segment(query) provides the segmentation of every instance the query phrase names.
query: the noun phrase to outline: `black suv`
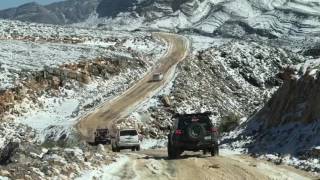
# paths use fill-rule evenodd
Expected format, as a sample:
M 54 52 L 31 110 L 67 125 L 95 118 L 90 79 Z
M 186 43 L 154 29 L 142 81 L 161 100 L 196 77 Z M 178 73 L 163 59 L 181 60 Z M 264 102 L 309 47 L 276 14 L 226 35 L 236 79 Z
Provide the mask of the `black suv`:
M 96 132 L 94 133 L 95 137 L 94 142 L 95 145 L 102 144 L 110 144 L 111 142 L 111 136 L 110 138 L 109 130 L 107 129 L 96 129 Z
M 204 154 L 211 151 L 211 155 L 214 156 L 219 154 L 218 139 L 218 130 L 213 125 L 209 117 L 211 115 L 210 111 L 205 113 L 187 114 L 177 114 L 173 116 L 174 124 L 172 128 L 170 128 L 170 132 L 168 136 L 168 155 L 170 159 L 176 158 L 184 152 L 182 151 L 197 151 L 202 150 Z

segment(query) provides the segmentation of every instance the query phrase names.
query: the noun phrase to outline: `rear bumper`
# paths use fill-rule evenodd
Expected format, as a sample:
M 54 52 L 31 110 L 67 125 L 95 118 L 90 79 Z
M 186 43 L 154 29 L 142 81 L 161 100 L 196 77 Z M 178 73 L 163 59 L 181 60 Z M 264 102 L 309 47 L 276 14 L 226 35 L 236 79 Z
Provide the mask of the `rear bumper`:
M 213 142 L 198 142 L 194 143 L 186 142 L 175 142 L 173 145 L 174 147 L 178 149 L 189 150 L 193 151 L 194 150 L 206 150 L 214 148 L 218 146 L 217 143 Z
M 95 141 L 97 143 L 109 143 L 110 144 L 111 143 L 111 139 L 100 139 L 96 138 Z
M 121 141 L 118 145 L 118 147 L 123 148 L 130 148 L 135 147 L 140 145 L 140 143 L 139 142 L 131 143 L 121 143 Z

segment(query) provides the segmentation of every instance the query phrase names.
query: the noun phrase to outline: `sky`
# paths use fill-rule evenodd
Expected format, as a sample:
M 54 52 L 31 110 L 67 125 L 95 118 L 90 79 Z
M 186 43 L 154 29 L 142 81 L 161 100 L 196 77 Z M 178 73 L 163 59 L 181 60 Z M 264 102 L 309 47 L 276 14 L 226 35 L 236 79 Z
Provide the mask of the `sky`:
M 53 2 L 64 1 L 62 0 L 0 0 L 0 9 L 5 9 L 18 6 L 26 3 L 32 2 L 36 2 L 40 4 L 49 4 Z

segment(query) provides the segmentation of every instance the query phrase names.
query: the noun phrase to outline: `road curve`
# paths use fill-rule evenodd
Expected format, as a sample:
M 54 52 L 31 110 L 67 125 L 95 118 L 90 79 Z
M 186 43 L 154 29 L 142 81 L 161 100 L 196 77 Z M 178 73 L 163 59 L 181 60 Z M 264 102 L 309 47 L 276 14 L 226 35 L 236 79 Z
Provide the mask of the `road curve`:
M 137 108 L 137 106 L 160 90 L 162 87 L 170 81 L 175 70 L 177 64 L 181 61 L 185 59 L 188 54 L 189 50 L 189 40 L 182 36 L 166 33 L 154 33 L 153 35 L 168 44 L 168 48 L 166 54 L 159 61 L 156 67 L 144 77 L 133 86 L 126 91 L 118 97 L 106 103 L 99 108 L 83 117 L 76 125 L 78 131 L 84 140 L 91 141 L 93 140 L 93 134 L 96 128 L 102 127 L 106 127 L 111 128 L 114 123 L 118 120 L 126 117 L 133 111 Z M 164 75 L 164 80 L 159 82 L 150 82 L 150 81 L 154 72 L 162 72 Z

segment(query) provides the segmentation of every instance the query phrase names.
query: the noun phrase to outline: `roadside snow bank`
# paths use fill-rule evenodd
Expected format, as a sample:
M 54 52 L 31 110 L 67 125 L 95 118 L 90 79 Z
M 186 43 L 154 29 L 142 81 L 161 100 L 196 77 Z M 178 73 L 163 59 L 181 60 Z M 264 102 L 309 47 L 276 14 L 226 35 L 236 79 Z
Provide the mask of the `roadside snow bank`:
M 6 177 L 0 176 L 0 180 L 11 180 L 7 177 Z
M 140 147 L 141 145 L 141 149 L 154 149 L 163 148 L 167 146 L 167 140 L 165 139 L 143 139 L 143 142 L 142 140 Z
M 240 150 L 244 153 L 257 157 L 268 160 L 277 164 L 287 164 L 303 170 L 320 173 L 319 161 L 320 153 L 318 147 L 320 143 L 319 135 L 320 129 L 320 125 L 318 121 L 310 124 L 300 123 L 290 123 L 274 127 L 266 127 L 260 122 L 255 121 L 251 119 L 243 124 L 234 131 L 224 136 L 221 141 L 224 146 L 234 150 Z
M 84 171 L 80 176 L 74 180 L 89 180 L 100 179 L 117 180 L 121 180 L 121 177 L 117 176 L 126 172 L 120 172 L 124 170 L 123 167 L 124 169 L 125 164 L 129 162 L 129 157 L 125 156 L 120 156 L 119 158 L 115 160 L 115 162 L 105 166 L 99 167 L 93 170 L 88 171 Z

